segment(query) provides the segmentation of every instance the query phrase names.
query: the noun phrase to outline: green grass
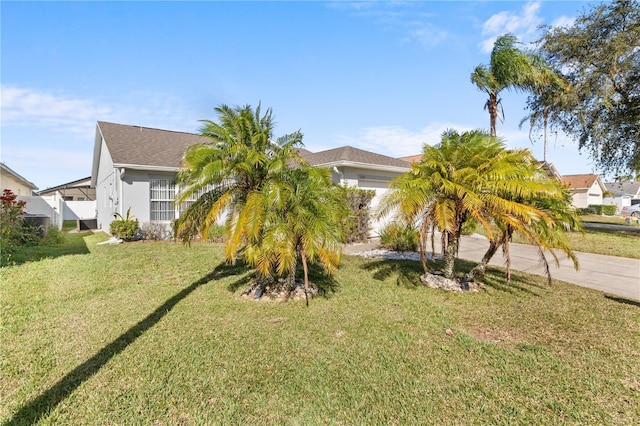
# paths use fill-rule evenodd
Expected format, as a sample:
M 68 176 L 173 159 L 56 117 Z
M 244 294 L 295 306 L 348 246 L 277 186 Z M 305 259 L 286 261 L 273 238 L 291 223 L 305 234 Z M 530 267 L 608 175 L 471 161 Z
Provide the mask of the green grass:
M 636 221 L 631 221 L 627 222 L 624 217 L 617 216 L 595 215 L 585 215 L 580 217 L 583 222 L 587 222 L 607 224 L 621 225 L 633 227 L 637 227 L 640 226 Z
M 640 259 L 640 231 L 634 230 L 623 231 L 600 228 L 585 228 L 584 235 L 574 232 L 569 234 L 569 241 L 573 250 L 577 251 L 629 258 Z
M 420 273 L 418 262 L 369 260 L 349 256 L 331 278 L 316 274 L 311 277 L 325 289 L 325 296 L 312 300 L 308 308 L 301 302 L 270 303 L 244 299 L 239 296 L 248 279 L 245 268 L 224 266 L 220 245 L 138 242 L 115 246 L 96 246 L 103 234 L 68 234 L 80 253 L 51 256 L 0 270 L 1 294 L 0 422 L 23 424 L 231 424 L 637 424 L 640 419 L 640 304 L 559 282 L 548 288 L 543 278 L 516 273 L 510 286 L 504 282 L 502 271 L 490 269 L 484 289 L 478 293 L 453 294 L 414 285 Z
M 640 259 L 640 232 L 631 230 L 627 231 L 613 230 L 601 228 L 584 228 L 584 233 L 576 232 L 570 232 L 568 235 L 568 240 L 571 247 L 574 251 L 599 254 L 613 256 Z M 513 238 L 514 243 L 528 244 L 528 240 L 516 233 Z M 481 230 L 479 233 L 485 234 Z
M 629 258 L 640 259 L 640 232 L 634 226 L 630 226 L 628 230 L 614 230 L 602 228 L 584 228 L 584 233 L 576 232 L 572 232 L 568 233 L 569 244 L 574 251 L 591 253 Z M 527 244 L 529 241 L 517 233 L 513 236 L 513 242 L 518 243 Z M 482 227 L 476 227 L 474 232 L 484 235 L 486 235 Z M 618 224 L 613 221 L 607 222 L 605 218 L 601 223 Z

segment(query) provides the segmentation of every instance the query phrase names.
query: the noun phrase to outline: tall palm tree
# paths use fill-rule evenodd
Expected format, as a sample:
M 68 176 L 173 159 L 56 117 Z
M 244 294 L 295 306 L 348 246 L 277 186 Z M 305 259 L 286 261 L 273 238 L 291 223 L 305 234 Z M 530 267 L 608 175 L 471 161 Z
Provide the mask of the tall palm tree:
M 235 261 L 239 248 L 247 241 L 245 221 L 254 220 L 259 211 L 254 208 L 246 208 L 252 193 L 259 191 L 267 180 L 285 172 L 291 161 L 305 163 L 294 148 L 302 145 L 302 134 L 298 131 L 273 140 L 274 123 L 271 108 L 262 115 L 260 105 L 254 111 L 249 105 L 232 107 L 221 105 L 215 108 L 219 121 L 205 120 L 199 132 L 211 141 L 190 147 L 183 156 L 182 168 L 177 177 L 177 182 L 182 188 L 177 198 L 178 205 L 187 206 L 175 224 L 175 235 L 186 242 L 196 236 L 206 235 L 211 225 L 226 214 L 227 238 L 225 254 L 228 261 Z
M 252 194 L 249 206 L 259 205 L 265 207 L 256 216 L 256 220 L 246 222 L 246 235 L 260 235 L 245 247 L 245 259 L 263 275 L 275 274 L 288 277 L 289 290 L 293 290 L 298 259 L 302 262 L 306 292 L 309 288 L 308 273 L 308 262 L 318 261 L 329 271 L 338 266 L 343 239 L 342 232 L 342 220 L 348 211 L 340 188 L 332 184 L 329 170 L 304 165 L 294 169 L 290 169 L 279 178 L 269 180 L 260 191 Z
M 489 66 L 483 64 L 476 67 L 470 76 L 471 82 L 489 96 L 484 108 L 489 111 L 490 119 L 490 133 L 492 137 L 497 137 L 496 122 L 500 115 L 501 105 L 500 93 L 505 89 L 510 90 L 522 91 L 527 90 L 534 75 L 534 68 L 529 53 L 518 48 L 518 40 L 513 34 L 506 34 L 497 38 L 491 53 Z
M 549 197 L 553 199 L 562 196 L 552 192 L 551 182 L 531 178 L 530 165 L 532 159 L 526 150 L 507 151 L 502 141 L 482 131 L 473 131 L 460 134 L 450 129 L 443 134 L 441 143 L 436 146 L 424 145 L 422 161 L 413 164 L 411 171 L 393 180 L 391 186 L 394 190 L 384 198 L 384 207 L 380 215 L 396 212 L 402 221 L 420 224 L 421 234 L 420 251 L 424 251 L 427 232 L 432 225 L 444 235 L 444 276 L 451 279 L 455 276 L 454 265 L 463 223 L 468 220 L 475 220 L 483 226 L 491 241 L 500 241 L 498 236 L 494 236 L 497 221 L 510 229 L 525 232 L 536 222 L 551 220 L 548 213 L 543 209 L 531 205 L 525 201 L 535 197 Z M 426 256 L 421 254 L 426 274 Z
M 559 111 L 565 110 L 572 95 L 570 83 L 563 77 L 561 73 L 553 69 L 550 64 L 539 55 L 531 53 L 530 55 L 533 67 L 533 72 L 527 89 L 531 93 L 527 100 L 527 108 L 531 112 L 528 116 L 522 119 L 520 123 L 520 128 L 524 122 L 529 121 L 530 127 L 530 138 L 534 129 L 539 128 L 543 129 L 543 142 L 544 146 L 543 155 L 543 162 L 548 163 L 548 132 L 550 125 L 550 121 L 560 123 L 560 115 Z

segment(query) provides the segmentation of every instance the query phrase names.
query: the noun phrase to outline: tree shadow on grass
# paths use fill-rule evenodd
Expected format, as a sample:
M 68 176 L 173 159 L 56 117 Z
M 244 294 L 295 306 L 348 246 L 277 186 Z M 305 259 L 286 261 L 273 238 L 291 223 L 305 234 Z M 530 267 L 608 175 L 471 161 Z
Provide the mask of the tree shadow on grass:
M 410 260 L 402 260 L 381 259 L 363 264 L 362 269 L 369 271 L 374 271 L 373 278 L 382 282 L 392 276 L 396 276 L 397 285 L 409 288 L 415 288 L 422 285 L 420 278 L 423 272 L 420 262 Z M 507 283 L 504 270 L 489 267 L 484 276 L 477 278 L 479 282 L 494 289 L 514 294 L 519 292 L 539 296 L 533 289 L 543 289 L 547 287 L 538 284 L 539 278 L 513 271 L 511 282 Z M 455 268 L 460 278 L 478 263 L 462 259 L 455 259 Z M 444 265 L 442 260 L 427 261 L 429 268 L 434 272 L 441 270 Z
M 362 269 L 373 272 L 372 277 L 379 281 L 384 281 L 395 275 L 397 285 L 408 288 L 414 288 L 421 285 L 420 277 L 424 271 L 420 263 L 412 260 L 403 260 L 381 259 L 363 264 Z
M 90 252 L 86 243 L 85 238 L 94 234 L 90 231 L 80 233 L 65 233 L 63 242 L 58 244 L 52 243 L 42 243 L 34 245 L 21 246 L 12 256 L 11 260 L 17 264 L 21 264 L 27 262 L 36 262 L 48 258 L 55 258 L 68 255 L 87 254 Z
M 309 269 L 309 281 L 314 283 L 317 286 L 319 295 L 325 298 L 328 298 L 338 290 L 339 284 L 332 275 L 330 275 L 319 263 L 311 263 L 308 265 Z M 300 274 L 301 278 L 304 275 Z
M 227 288 L 232 294 L 242 287 L 250 285 L 252 280 L 255 276 L 255 270 L 251 269 L 245 262 L 239 260 L 236 265 L 220 264 L 215 270 L 223 276 L 240 275 L 237 279 L 229 284 Z M 319 294 L 325 298 L 337 291 L 338 285 L 337 281 L 323 269 L 321 265 L 314 263 L 309 263 L 309 281 L 313 283 L 317 286 Z M 301 267 L 296 276 L 299 280 L 303 275 Z
M 483 283 L 483 284 L 496 290 L 506 292 L 512 294 L 524 293 L 536 296 L 540 296 L 536 289 L 542 290 L 549 287 L 541 285 L 537 282 L 540 278 L 525 274 L 520 273 L 516 271 L 511 271 L 511 281 L 507 282 L 504 270 L 492 268 L 488 268 L 486 274 L 478 280 Z
M 637 307 L 640 307 L 640 301 L 638 301 L 621 297 L 614 296 L 606 294 L 605 294 L 604 298 L 614 301 L 618 303 L 625 304 Z
M 146 317 L 140 321 L 73 370 L 51 387 L 20 409 L 5 425 L 17 425 L 34 424 L 53 410 L 77 388 L 94 375 L 111 359 L 123 351 L 170 312 L 172 308 L 201 286 L 213 280 L 226 276 L 227 270 L 219 265 L 213 271 L 194 282 L 170 298 Z

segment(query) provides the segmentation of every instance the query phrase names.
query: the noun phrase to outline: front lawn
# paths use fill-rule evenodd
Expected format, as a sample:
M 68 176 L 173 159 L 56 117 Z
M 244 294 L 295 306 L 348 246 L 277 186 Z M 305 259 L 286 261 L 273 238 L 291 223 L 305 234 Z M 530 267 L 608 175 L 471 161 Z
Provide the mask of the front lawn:
M 640 420 L 640 304 L 560 282 L 547 287 L 544 278 L 515 273 L 513 283 L 506 285 L 501 271 L 492 268 L 480 293 L 453 294 L 414 285 L 420 273 L 418 262 L 369 260 L 346 256 L 333 277 L 313 276 L 326 293 L 306 307 L 304 302 L 258 302 L 238 297 L 248 280 L 245 268 L 223 265 L 221 245 L 138 242 L 116 246 L 96 246 L 102 234 L 69 234 L 84 241 L 86 251 L 73 255 L 67 253 L 0 270 L 1 302 L 0 421 L 15 424 L 137 424 L 637 424 Z

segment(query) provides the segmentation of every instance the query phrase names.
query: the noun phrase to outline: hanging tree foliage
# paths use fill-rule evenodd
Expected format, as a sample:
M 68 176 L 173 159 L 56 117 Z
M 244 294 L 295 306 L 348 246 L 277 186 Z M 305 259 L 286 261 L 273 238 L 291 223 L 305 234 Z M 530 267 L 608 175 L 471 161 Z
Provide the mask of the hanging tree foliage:
M 562 71 L 571 87 L 571 94 L 560 102 L 554 97 L 550 97 L 547 105 L 553 112 L 550 117 L 563 131 L 577 140 L 581 149 L 587 150 L 600 168 L 608 172 L 640 171 L 640 3 L 635 0 L 618 0 L 597 5 L 580 15 L 570 27 L 547 27 L 546 32 L 540 41 L 540 51 L 557 69 Z

